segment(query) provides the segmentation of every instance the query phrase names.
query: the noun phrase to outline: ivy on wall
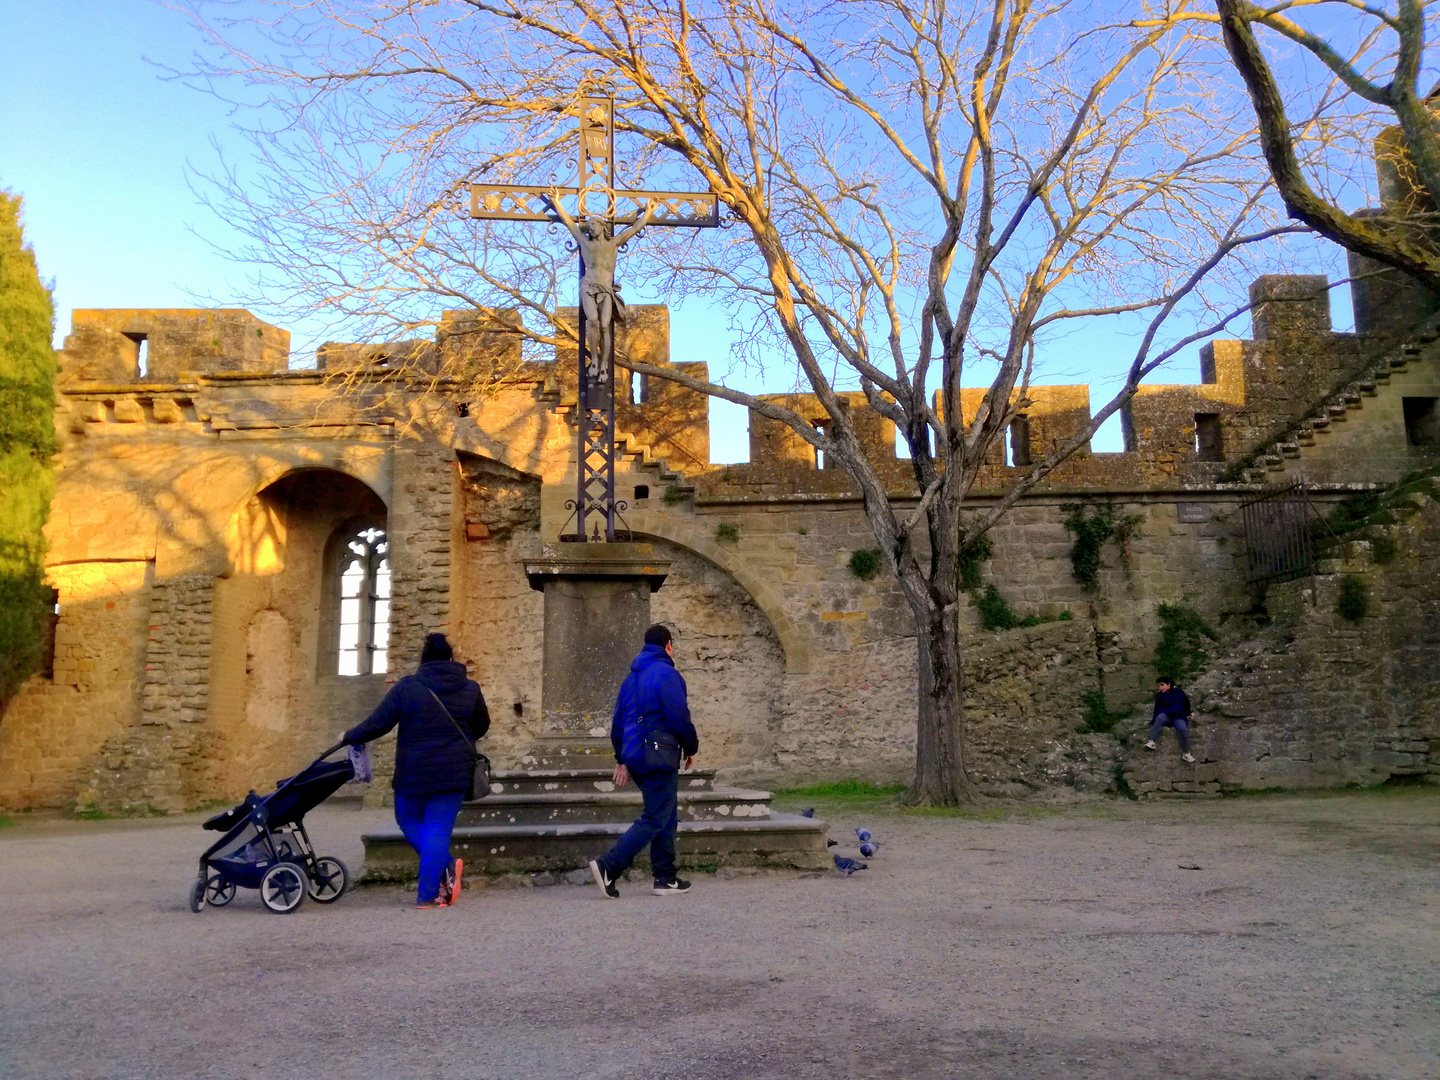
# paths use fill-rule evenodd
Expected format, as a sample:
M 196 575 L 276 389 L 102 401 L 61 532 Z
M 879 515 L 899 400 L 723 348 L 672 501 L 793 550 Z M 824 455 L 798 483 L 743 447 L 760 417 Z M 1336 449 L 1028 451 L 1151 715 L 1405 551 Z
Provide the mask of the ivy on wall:
M 981 584 L 981 571 L 983 563 L 992 557 L 993 545 L 988 535 L 982 535 L 963 546 L 959 554 L 962 589 L 969 592 L 977 591 Z
M 1336 612 L 1349 621 L 1357 622 L 1365 616 L 1368 611 L 1369 603 L 1368 591 L 1364 582 L 1356 575 L 1347 575 L 1342 578 L 1336 605 Z
M 45 542 L 42 534 L 54 486 L 48 460 L 54 451 L 54 380 L 57 366 L 50 343 L 53 330 L 53 301 L 40 279 L 33 253 L 24 243 L 20 217 L 22 199 L 0 190 L 0 704 L 6 700 L 24 679 L 37 670 L 48 620 L 46 607 L 51 595 L 44 581 Z
M 1155 652 L 1154 661 L 1157 676 L 1172 678 L 1182 683 L 1203 670 L 1208 661 L 1207 642 L 1217 640 L 1218 635 L 1195 610 L 1181 605 L 1159 604 L 1157 611 L 1161 624 L 1161 636 Z
M 881 551 L 877 548 L 857 550 L 853 552 L 848 564 L 850 570 L 857 577 L 863 580 L 869 580 L 875 577 L 883 565 Z
M 1062 508 L 1064 525 L 1074 536 L 1070 556 L 1074 578 L 1087 588 L 1095 589 L 1101 564 L 1101 552 L 1104 544 L 1114 538 L 1124 548 L 1137 532 L 1142 519 L 1139 515 L 1119 516 L 1111 504 L 1090 507 L 1080 504 Z

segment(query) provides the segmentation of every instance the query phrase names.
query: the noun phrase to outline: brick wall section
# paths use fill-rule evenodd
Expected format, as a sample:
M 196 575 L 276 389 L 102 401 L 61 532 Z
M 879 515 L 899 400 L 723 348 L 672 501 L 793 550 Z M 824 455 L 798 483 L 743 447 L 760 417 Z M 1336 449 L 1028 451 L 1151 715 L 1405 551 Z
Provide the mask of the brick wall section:
M 90 805 L 96 800 L 88 785 L 97 754 L 108 739 L 122 737 L 138 719 L 149 610 L 149 563 L 142 561 L 69 564 L 51 568 L 48 575 L 59 593 L 61 613 L 56 631 L 55 678 L 32 677 L 9 704 L 0 727 L 0 808 Z
M 393 461 L 395 483 L 389 521 L 392 592 L 390 654 L 391 673 L 411 673 L 417 662 L 425 634 L 432 631 L 448 632 L 451 561 L 452 510 L 457 473 L 454 452 L 438 446 L 409 443 L 398 446 Z
M 91 787 L 98 805 L 117 810 L 179 812 L 197 800 L 199 783 L 203 775 L 203 728 L 208 709 L 214 577 L 198 574 L 154 581 L 150 592 L 149 633 L 144 662 L 144 677 L 139 722 L 123 735 L 108 740 L 101 751 Z

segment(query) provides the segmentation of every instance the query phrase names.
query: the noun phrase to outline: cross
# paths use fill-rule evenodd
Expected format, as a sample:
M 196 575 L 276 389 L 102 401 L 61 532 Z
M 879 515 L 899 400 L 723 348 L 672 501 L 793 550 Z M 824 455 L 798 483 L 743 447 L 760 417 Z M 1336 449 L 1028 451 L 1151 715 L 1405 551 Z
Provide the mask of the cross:
M 719 226 L 719 201 L 716 193 L 617 189 L 614 184 L 614 96 L 582 90 L 577 95 L 578 132 L 577 179 L 569 186 L 470 185 L 470 218 L 482 220 L 538 221 L 563 224 L 574 234 L 580 253 L 581 302 L 579 306 L 578 399 L 579 426 L 577 496 L 574 503 L 577 539 L 600 541 L 598 520 L 593 538 L 586 535 L 587 515 L 597 514 L 604 518 L 604 541 L 616 541 L 615 455 L 614 336 L 610 314 L 623 322 L 624 308 L 613 283 L 613 249 L 646 226 L 709 228 Z M 609 264 L 590 267 L 588 279 L 585 249 L 609 254 Z M 596 334 L 587 333 L 587 307 L 598 312 Z M 591 336 L 598 338 L 600 356 L 591 356 Z M 615 226 L 629 226 L 617 239 Z M 573 200 L 574 212 L 567 212 L 563 204 Z

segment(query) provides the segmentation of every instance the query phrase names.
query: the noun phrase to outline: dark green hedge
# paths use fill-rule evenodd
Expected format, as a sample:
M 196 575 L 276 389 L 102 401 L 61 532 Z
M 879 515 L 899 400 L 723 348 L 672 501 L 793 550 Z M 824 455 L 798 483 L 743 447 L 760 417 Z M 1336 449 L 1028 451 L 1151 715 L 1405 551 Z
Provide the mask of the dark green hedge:
M 53 298 L 40 280 L 34 255 L 24 244 L 20 219 L 21 199 L 0 190 L 0 704 L 39 666 L 46 623 L 49 592 L 44 583 L 44 528 L 54 484 L 48 461 L 54 451 L 54 397 L 55 357 L 50 343 L 53 331 Z

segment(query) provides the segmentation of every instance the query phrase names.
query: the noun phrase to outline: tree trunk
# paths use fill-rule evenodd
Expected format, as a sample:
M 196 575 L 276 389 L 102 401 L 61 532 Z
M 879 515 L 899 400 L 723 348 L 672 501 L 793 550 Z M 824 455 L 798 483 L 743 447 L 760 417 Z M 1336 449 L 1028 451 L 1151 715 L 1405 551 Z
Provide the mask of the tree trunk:
M 919 677 L 916 770 L 913 784 L 904 801 L 919 805 L 952 806 L 977 802 L 979 796 L 969 778 L 965 761 L 963 679 L 963 646 L 959 629 L 958 606 L 954 603 L 942 606 L 932 604 L 928 612 L 917 614 L 917 653 Z

